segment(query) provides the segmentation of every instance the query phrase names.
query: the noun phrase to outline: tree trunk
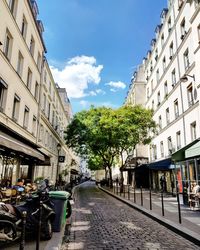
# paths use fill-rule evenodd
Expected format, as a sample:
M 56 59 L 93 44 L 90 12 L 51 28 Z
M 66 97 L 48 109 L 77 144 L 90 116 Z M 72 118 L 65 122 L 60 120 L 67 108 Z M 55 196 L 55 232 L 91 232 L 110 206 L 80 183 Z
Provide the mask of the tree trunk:
M 112 188 L 113 186 L 112 173 L 112 168 L 111 167 L 107 167 L 109 168 L 109 187 Z
M 124 171 L 120 170 L 120 193 L 123 193 L 124 180 L 123 176 L 123 172 Z

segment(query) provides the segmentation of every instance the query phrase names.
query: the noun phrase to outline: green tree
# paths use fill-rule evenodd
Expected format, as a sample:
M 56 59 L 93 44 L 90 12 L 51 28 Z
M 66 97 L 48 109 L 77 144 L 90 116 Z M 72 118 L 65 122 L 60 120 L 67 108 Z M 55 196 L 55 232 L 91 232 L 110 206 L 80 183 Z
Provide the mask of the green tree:
M 73 148 L 79 155 L 88 159 L 89 167 L 93 166 L 98 167 L 102 164 L 102 168 L 108 169 L 109 173 L 110 185 L 112 185 L 112 166 L 115 159 L 120 158 L 122 168 L 124 161 L 124 152 L 128 152 L 134 148 L 139 143 L 148 144 L 151 140 L 151 136 L 154 132 L 156 125 L 152 118 L 152 111 L 139 106 L 124 106 L 118 109 L 114 109 L 103 107 L 96 108 L 92 106 L 90 110 L 80 112 L 75 115 L 72 121 L 67 127 L 65 140 L 68 146 Z M 121 171 L 122 179 L 123 181 L 123 176 Z

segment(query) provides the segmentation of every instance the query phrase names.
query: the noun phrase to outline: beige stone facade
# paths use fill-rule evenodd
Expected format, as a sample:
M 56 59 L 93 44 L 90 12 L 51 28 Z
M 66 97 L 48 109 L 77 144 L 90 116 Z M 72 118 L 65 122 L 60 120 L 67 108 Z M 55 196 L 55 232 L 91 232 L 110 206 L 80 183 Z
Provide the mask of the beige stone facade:
M 1 0 L 0 5 L 0 66 L 0 165 L 1 181 L 8 179 L 15 183 L 17 178 L 26 178 L 34 180 L 37 176 L 43 176 L 55 181 L 57 175 L 67 168 L 69 173 L 71 160 L 77 157 L 66 146 L 64 142 L 63 132 L 70 120 L 72 114 L 68 112 L 72 108 L 68 99 L 68 108 L 66 111 L 66 103 L 62 101 L 62 97 L 59 93 L 58 88 L 53 79 L 48 63 L 45 58 L 46 48 L 42 37 L 43 29 L 42 22 L 37 19 L 38 9 L 36 1 L 22 0 Z M 58 162 L 58 156 L 65 156 L 64 162 Z M 67 174 L 64 179 L 71 178 Z M 58 151 L 58 145 L 62 146 Z

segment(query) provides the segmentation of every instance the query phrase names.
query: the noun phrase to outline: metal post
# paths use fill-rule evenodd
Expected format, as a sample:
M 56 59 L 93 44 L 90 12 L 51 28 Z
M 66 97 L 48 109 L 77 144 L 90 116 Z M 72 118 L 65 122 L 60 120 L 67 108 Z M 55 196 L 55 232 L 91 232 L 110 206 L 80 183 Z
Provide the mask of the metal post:
M 130 184 L 128 184 L 128 200 L 130 200 Z
M 161 192 L 161 196 L 162 210 L 162 216 L 164 216 L 164 205 L 163 192 L 163 188 Z
M 140 187 L 141 191 L 141 206 L 143 206 L 143 193 L 142 186 Z
M 113 192 L 115 195 L 115 185 L 113 183 Z
M 150 210 L 152 210 L 152 200 L 151 189 L 151 185 L 149 190 L 150 202 Z
M 134 203 L 136 203 L 136 199 L 135 186 L 135 182 L 134 184 Z
M 124 192 L 124 199 L 125 197 L 125 192 L 126 186 L 125 185 L 123 186 Z
M 39 250 L 40 240 L 41 226 L 42 222 L 41 224 L 42 216 L 42 207 L 43 203 L 44 202 L 40 201 L 39 214 L 38 229 L 37 237 L 36 244 L 36 250 Z
M 179 221 L 180 225 L 182 223 L 181 216 L 180 202 L 179 195 L 179 191 L 177 186 L 177 195 L 178 209 Z
M 25 230 L 26 222 L 27 212 L 25 211 L 23 211 L 22 216 L 22 228 L 21 235 L 20 246 L 19 250 L 24 250 L 25 248 L 24 249 L 25 245 Z
M 117 187 L 117 196 L 118 194 L 118 186 L 119 186 L 118 182 L 116 183 Z

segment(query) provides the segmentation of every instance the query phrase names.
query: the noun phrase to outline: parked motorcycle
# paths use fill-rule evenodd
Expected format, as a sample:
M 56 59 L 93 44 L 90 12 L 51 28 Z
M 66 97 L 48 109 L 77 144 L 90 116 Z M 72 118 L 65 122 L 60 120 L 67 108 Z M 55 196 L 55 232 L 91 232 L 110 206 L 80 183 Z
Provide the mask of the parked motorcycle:
M 52 224 L 55 217 L 55 213 L 54 210 L 53 205 L 50 200 L 48 194 L 47 186 L 43 185 L 39 191 L 35 194 L 29 197 L 23 205 L 17 205 L 13 206 L 9 204 L 0 203 L 0 241 L 13 241 L 19 238 L 22 228 L 22 214 L 25 210 L 27 213 L 25 230 L 27 235 L 29 232 L 30 234 L 37 233 L 38 229 L 40 210 L 40 201 L 42 201 L 41 210 L 42 210 L 41 233 L 41 240 L 47 240 L 51 239 L 52 235 Z

